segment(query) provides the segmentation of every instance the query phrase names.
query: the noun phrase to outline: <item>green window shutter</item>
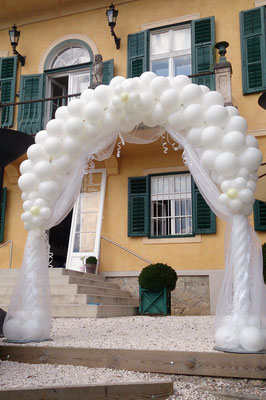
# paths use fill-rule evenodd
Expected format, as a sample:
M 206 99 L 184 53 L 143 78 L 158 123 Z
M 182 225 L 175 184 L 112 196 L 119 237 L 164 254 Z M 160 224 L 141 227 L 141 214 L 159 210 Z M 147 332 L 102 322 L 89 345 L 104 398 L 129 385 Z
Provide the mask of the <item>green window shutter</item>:
M 15 102 L 16 73 L 17 67 L 17 57 L 8 57 L 0 59 L 0 71 L 1 93 L 1 102 L 6 103 Z M 13 117 L 14 105 L 9 107 L 4 107 L 2 110 L 1 127 L 12 127 L 13 123 Z
M 257 200 L 256 199 L 253 207 L 254 217 L 254 227 L 256 231 L 266 231 L 266 205 L 264 202 Z
M 102 83 L 105 85 L 109 85 L 110 82 L 114 75 L 114 59 L 110 59 L 112 60 L 104 61 L 103 79 Z
M 214 49 L 215 41 L 215 21 L 213 17 L 196 20 L 193 20 L 191 25 L 192 47 L 192 74 L 211 71 L 213 70 L 213 66 L 215 62 L 215 53 Z M 211 90 L 215 90 L 215 75 L 207 75 L 197 78 L 193 78 L 193 82 L 200 85 L 204 85 L 208 86 Z
M 25 104 L 19 106 L 18 117 L 18 130 L 30 134 L 34 134 L 42 129 L 42 119 L 44 107 L 44 102 L 37 102 L 39 103 Z M 43 98 L 44 86 L 44 74 L 37 74 L 35 75 L 27 75 L 21 76 L 20 87 L 20 94 L 19 101 L 26 101 L 39 99 Z
M 6 187 L 2 189 L 1 203 L 0 212 L 0 243 L 3 242 L 4 238 L 4 231 L 5 219 L 6 201 L 7 193 L 7 189 Z
M 128 56 L 127 77 L 129 78 L 138 77 L 144 72 L 149 70 L 149 31 L 142 31 L 137 33 L 128 35 Z
M 243 93 L 251 93 L 263 90 L 266 86 L 266 46 L 265 39 L 266 27 L 265 29 L 266 21 L 266 7 L 262 5 L 262 7 L 240 12 L 240 30 L 241 42 L 242 64 L 242 71 Z
M 195 183 L 192 179 L 192 188 L 193 210 L 193 218 L 194 234 L 205 234 L 216 233 L 216 219 L 215 215 L 208 205 L 205 201 Z
M 147 236 L 149 227 L 148 212 L 149 203 L 148 202 L 148 177 L 130 177 L 128 181 L 128 236 L 132 237 L 141 236 Z

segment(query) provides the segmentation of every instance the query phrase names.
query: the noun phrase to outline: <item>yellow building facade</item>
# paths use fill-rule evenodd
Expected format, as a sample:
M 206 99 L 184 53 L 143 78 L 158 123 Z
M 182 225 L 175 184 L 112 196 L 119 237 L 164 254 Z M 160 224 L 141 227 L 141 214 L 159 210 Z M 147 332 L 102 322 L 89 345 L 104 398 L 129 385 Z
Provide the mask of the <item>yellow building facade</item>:
M 266 154 L 266 112 L 258 104 L 259 95 L 266 89 L 265 42 L 265 13 L 266 1 L 260 0 L 223 1 L 213 0 L 176 1 L 172 0 L 119 0 L 114 5 L 119 11 L 115 32 L 121 40 L 120 49 L 116 48 L 105 14 L 110 5 L 107 1 L 63 0 L 59 2 L 26 0 L 13 2 L 2 7 L 0 19 L 0 60 L 13 56 L 9 40 L 8 31 L 15 22 L 21 35 L 17 50 L 27 59 L 23 67 L 19 62 L 13 76 L 14 92 L 18 95 L 8 101 L 21 101 L 67 95 L 81 91 L 91 82 L 91 68 L 96 54 L 101 54 L 108 68 L 105 78 L 109 81 L 113 76 L 131 77 L 150 69 L 159 75 L 194 74 L 213 70 L 214 64 L 219 61 L 219 55 L 213 45 L 226 40 L 229 44 L 226 56 L 232 67 L 230 78 L 232 97 L 231 101 L 248 123 L 248 132 L 259 140 L 260 149 Z M 214 310 L 218 289 L 222 280 L 224 264 L 224 244 L 225 223 L 216 217 L 216 228 L 198 233 L 195 228 L 195 215 L 193 193 L 179 198 L 181 207 L 185 207 L 185 217 L 179 218 L 183 210 L 173 210 L 172 198 L 161 198 L 156 190 L 152 192 L 152 185 L 170 185 L 172 181 L 182 185 L 187 171 L 182 158 L 182 150 L 176 151 L 166 136 L 150 144 L 117 144 L 110 158 L 104 161 L 93 161 L 97 170 L 106 171 L 106 184 L 102 215 L 102 228 L 99 243 L 99 272 L 126 285 L 130 285 L 147 262 L 164 262 L 176 269 L 180 276 L 192 279 L 185 280 L 183 289 L 193 281 L 192 277 L 206 277 L 210 294 L 210 303 L 203 313 Z M 27 233 L 24 229 L 20 216 L 23 211 L 20 190 L 17 185 L 20 164 L 25 155 L 6 167 L 3 186 L 7 188 L 4 229 L 2 244 L 12 240 L 13 250 L 11 268 L 20 268 Z M 148 214 L 144 233 L 130 235 L 130 185 L 136 177 L 145 178 L 150 190 L 147 194 Z M 27 116 L 15 107 L 12 123 L 13 128 L 20 123 L 20 129 L 32 134 L 45 127 L 48 118 L 41 106 Z M 245 59 L 245 41 L 254 40 L 253 49 L 259 36 L 261 50 L 261 66 L 259 82 L 253 84 Z M 261 17 L 259 31 L 255 25 L 252 35 L 247 36 L 246 10 L 256 10 Z M 210 22 L 211 37 L 197 47 L 197 30 L 202 20 Z M 64 226 L 56 234 L 65 240 L 61 247 L 70 257 L 69 242 L 75 247 L 72 221 L 72 233 L 68 231 L 63 234 Z M 10 243 L 0 249 L 0 268 L 8 268 L 10 260 Z M 200 53 L 210 58 L 209 69 L 200 68 Z M 36 76 L 38 92 L 25 95 Z M 259 234 L 262 243 L 266 242 L 266 234 L 260 229 Z M 73 55 L 72 48 L 80 48 L 84 52 Z M 71 229 L 72 214 L 69 218 L 67 229 Z M 200 83 L 206 83 L 206 77 L 198 78 Z M 207 75 L 215 83 L 217 76 Z M 139 32 L 143 32 L 144 39 L 140 37 Z M 94 253 L 83 251 L 82 255 Z M 94 183 L 99 183 L 95 174 Z M 203 25 L 201 35 L 205 34 Z M 253 18 L 251 24 L 257 21 Z

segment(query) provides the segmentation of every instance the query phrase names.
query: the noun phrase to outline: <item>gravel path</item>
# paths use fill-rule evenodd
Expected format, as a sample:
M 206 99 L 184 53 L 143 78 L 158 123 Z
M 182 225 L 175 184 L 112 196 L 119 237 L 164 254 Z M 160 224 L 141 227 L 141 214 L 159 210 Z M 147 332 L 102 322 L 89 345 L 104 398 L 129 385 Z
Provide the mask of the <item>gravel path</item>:
M 62 318 L 53 320 L 52 341 L 36 343 L 36 346 L 52 346 L 104 348 L 144 349 L 165 350 L 200 351 L 213 351 L 214 342 L 213 317 L 209 316 L 184 317 L 176 316 L 158 317 L 136 316 L 134 317 L 104 318 L 81 318 L 83 319 Z
M 166 317 L 148 317 L 139 316 L 131 317 L 100 319 L 53 319 L 52 341 L 36 343 L 36 346 L 55 346 L 74 347 L 142 349 L 197 351 L 213 351 L 213 317 L 180 317 L 176 316 Z M 175 393 L 169 400 L 180 400 L 247 399 L 251 400 L 266 399 L 266 386 L 265 381 L 259 380 L 217 378 L 206 377 L 142 373 L 98 368 L 94 369 L 80 366 L 60 365 L 38 365 L 20 364 L 15 362 L 3 361 L 0 365 L 0 389 L 20 387 L 49 386 L 107 383 L 140 382 L 167 380 L 173 380 Z M 23 346 L 32 345 L 32 343 Z

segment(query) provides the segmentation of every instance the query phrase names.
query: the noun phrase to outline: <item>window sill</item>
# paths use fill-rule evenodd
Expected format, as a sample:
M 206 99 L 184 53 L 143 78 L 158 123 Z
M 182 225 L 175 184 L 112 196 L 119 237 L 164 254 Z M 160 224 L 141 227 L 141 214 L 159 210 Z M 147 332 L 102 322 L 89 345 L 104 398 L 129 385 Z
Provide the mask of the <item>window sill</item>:
M 151 244 L 151 245 L 156 244 L 156 245 L 161 244 L 169 244 L 196 243 L 200 243 L 202 242 L 201 235 L 196 235 L 192 237 L 183 237 L 167 238 L 163 238 L 153 239 L 155 238 L 150 239 L 146 237 L 143 238 L 143 243 L 144 245 Z

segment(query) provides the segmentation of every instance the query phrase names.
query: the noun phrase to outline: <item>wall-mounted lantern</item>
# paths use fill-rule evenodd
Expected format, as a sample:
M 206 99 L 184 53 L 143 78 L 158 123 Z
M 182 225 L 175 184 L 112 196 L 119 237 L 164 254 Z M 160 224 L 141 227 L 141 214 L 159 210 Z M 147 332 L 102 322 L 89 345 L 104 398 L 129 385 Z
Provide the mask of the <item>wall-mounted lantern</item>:
M 26 57 L 17 52 L 16 48 L 18 44 L 20 36 L 20 31 L 18 31 L 16 26 L 15 23 L 10 31 L 9 29 L 9 34 L 11 45 L 13 49 L 13 54 L 17 56 L 18 60 L 21 64 L 21 66 L 24 66 Z
M 106 14 L 109 26 L 111 31 L 111 35 L 113 36 L 115 41 L 116 47 L 118 50 L 120 47 L 120 45 L 121 39 L 117 37 L 114 31 L 114 27 L 116 26 L 116 22 L 118 14 L 118 10 L 116 10 L 113 4 L 113 2 L 108 10 L 106 10 Z

